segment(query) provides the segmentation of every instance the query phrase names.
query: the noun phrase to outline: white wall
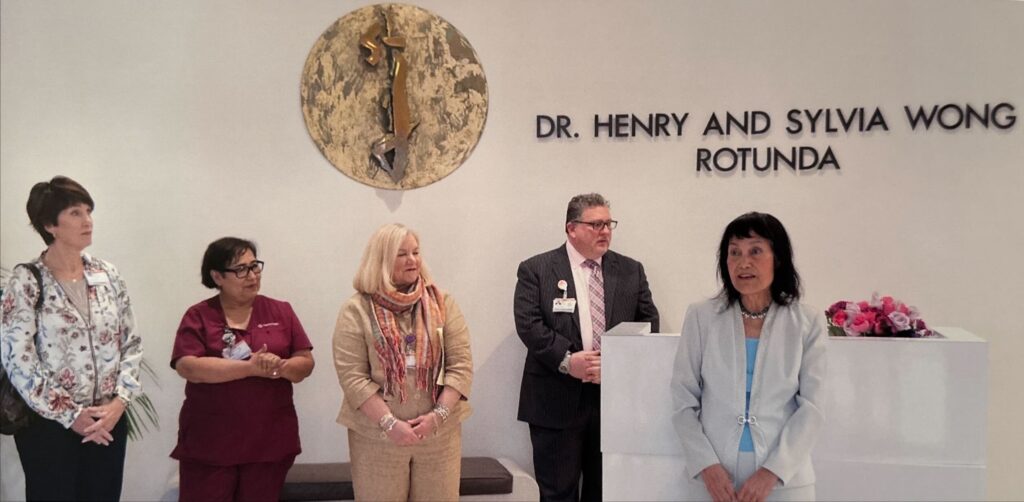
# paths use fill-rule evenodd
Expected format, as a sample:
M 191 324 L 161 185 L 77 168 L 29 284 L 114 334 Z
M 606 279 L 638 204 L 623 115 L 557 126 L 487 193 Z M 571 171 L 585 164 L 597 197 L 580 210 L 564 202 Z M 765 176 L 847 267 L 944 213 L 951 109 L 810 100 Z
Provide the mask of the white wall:
M 341 398 L 332 368 L 329 345 L 337 309 L 351 291 L 350 280 L 367 237 L 378 225 L 397 220 L 420 230 L 427 259 L 440 283 L 459 299 L 470 325 L 477 373 L 473 397 L 476 413 L 465 428 L 465 455 L 505 456 L 530 465 L 528 428 L 514 419 L 524 350 L 513 331 L 511 298 L 518 261 L 561 244 L 564 203 L 575 193 L 598 190 L 611 199 L 619 226 L 613 247 L 645 262 L 664 331 L 678 331 L 684 306 L 715 292 L 714 250 L 723 225 L 742 212 L 755 209 L 775 213 L 792 233 L 809 303 L 823 307 L 837 299 L 864 299 L 877 289 L 917 305 L 932 325 L 963 326 L 991 342 L 989 497 L 1008 500 L 1024 495 L 1024 482 L 1014 466 L 1024 442 L 1019 430 L 1022 340 L 1019 290 L 1024 281 L 1020 188 L 1024 183 L 1022 129 L 913 133 L 901 118 L 903 104 L 1010 102 L 1024 108 L 1023 4 L 1014 2 L 798 2 L 744 3 L 634 2 L 417 2 L 455 24 L 474 45 L 487 73 L 491 101 L 487 125 L 477 148 L 464 166 L 438 184 L 403 193 L 374 190 L 349 180 L 323 159 L 306 133 L 299 105 L 299 76 L 308 51 L 325 27 L 363 2 L 315 1 L 37 2 L 6 0 L 0 5 L 0 224 L 0 264 L 9 268 L 43 249 L 23 211 L 31 184 L 63 173 L 85 184 L 97 201 L 94 253 L 117 264 L 129 282 L 148 358 L 160 367 L 160 387 L 149 385 L 164 428 L 129 447 L 125 499 L 156 499 L 169 473 L 183 383 L 166 365 L 177 324 L 186 307 L 211 294 L 198 283 L 198 264 L 206 243 L 225 234 L 254 238 L 267 262 L 263 293 L 292 302 L 316 345 L 317 371 L 296 390 L 305 462 L 348 459 L 344 429 L 333 422 Z M 831 144 L 842 164 L 840 172 L 703 175 L 694 173 L 694 152 L 699 146 L 784 146 Z M 891 132 L 791 138 L 782 131 L 788 108 L 882 106 Z M 684 138 L 614 140 L 590 138 L 590 113 L 691 112 Z M 698 135 L 708 113 L 763 109 L 773 114 L 773 130 L 764 138 L 703 139 Z M 582 135 L 572 142 L 534 139 L 534 116 L 539 113 L 572 115 Z M 14 444 L 3 438 L 3 497 L 15 497 L 7 482 Z

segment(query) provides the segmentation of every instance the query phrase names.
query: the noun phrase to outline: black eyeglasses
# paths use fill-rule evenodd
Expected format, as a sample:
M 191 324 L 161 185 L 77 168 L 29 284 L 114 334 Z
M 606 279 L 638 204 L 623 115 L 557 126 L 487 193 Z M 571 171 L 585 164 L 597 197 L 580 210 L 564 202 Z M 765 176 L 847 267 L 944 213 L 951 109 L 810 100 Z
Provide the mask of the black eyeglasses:
M 220 271 L 224 273 L 233 272 L 237 278 L 246 278 L 250 273 L 260 274 L 264 268 L 265 262 L 257 260 L 248 265 L 242 265 L 232 268 L 223 269 Z
M 595 231 L 599 232 L 606 227 L 610 229 L 616 229 L 618 222 L 617 220 L 597 221 L 589 221 L 573 220 L 574 223 L 582 224 L 587 225 L 594 229 Z

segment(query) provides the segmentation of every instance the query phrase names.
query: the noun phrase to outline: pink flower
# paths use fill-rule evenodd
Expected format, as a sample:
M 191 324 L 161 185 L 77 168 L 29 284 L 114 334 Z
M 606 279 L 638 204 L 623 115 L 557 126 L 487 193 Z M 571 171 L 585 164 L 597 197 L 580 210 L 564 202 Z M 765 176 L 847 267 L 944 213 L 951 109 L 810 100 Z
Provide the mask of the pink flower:
M 889 296 L 884 296 L 886 297 L 882 297 L 882 302 L 881 306 L 882 314 L 888 316 L 889 314 L 897 309 L 896 303 L 894 302 L 893 298 Z
M 2 319 L 6 322 L 10 320 L 11 313 L 14 311 L 14 305 L 15 295 L 11 294 L 6 296 L 3 301 L 2 308 Z
M 113 393 L 115 389 L 118 373 L 112 371 L 104 376 L 101 385 L 101 393 L 108 395 Z
M 845 311 L 849 319 L 857 318 L 855 317 L 861 314 L 861 310 L 857 304 L 850 302 Z
M 905 314 L 899 311 L 895 311 L 888 314 L 888 318 L 891 322 L 894 330 L 898 332 L 907 330 L 912 328 L 911 319 Z
M 832 316 L 832 320 L 835 325 L 840 326 L 844 326 L 848 318 L 847 314 L 845 310 L 837 310 Z
M 866 312 L 858 315 L 854 318 L 850 328 L 858 334 L 862 334 L 867 332 L 873 328 L 873 313 L 870 319 Z
M 920 317 L 920 313 L 915 307 L 907 305 L 891 296 L 883 296 L 875 292 L 869 301 L 838 301 L 832 304 L 826 312 L 826 316 L 831 334 L 839 335 L 838 328 L 848 336 L 872 335 L 877 336 L 891 336 L 902 332 L 913 331 L 915 336 L 928 336 L 932 334 Z
M 74 409 L 75 406 L 68 394 L 59 394 L 56 390 L 51 390 L 48 397 L 49 409 L 57 413 L 61 413 L 66 410 Z
M 65 389 L 70 390 L 74 388 L 76 384 L 77 380 L 77 376 L 73 370 L 69 367 L 65 367 L 59 372 L 58 380 L 61 386 Z
M 826 312 L 830 318 L 832 316 L 837 312 L 842 311 L 846 309 L 848 302 L 844 301 L 838 301 L 829 307 L 829 308 Z

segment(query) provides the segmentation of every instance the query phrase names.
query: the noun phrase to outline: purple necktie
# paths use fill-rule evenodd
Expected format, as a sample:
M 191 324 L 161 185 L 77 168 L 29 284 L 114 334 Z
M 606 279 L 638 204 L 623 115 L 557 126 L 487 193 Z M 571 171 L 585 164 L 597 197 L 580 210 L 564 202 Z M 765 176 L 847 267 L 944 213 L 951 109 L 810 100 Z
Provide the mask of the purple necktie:
M 592 350 L 600 350 L 601 346 L 601 337 L 605 330 L 605 313 L 603 279 L 601 267 L 597 262 L 588 259 L 582 265 L 590 270 L 590 276 L 588 282 L 589 299 L 593 338 Z

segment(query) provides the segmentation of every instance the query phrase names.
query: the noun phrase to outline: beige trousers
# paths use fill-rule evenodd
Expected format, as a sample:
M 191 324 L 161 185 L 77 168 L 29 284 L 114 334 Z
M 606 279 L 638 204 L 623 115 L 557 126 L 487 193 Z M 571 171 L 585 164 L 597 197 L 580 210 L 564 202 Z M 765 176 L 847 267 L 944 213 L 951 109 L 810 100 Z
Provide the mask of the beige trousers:
M 461 470 L 461 423 L 450 430 L 440 435 L 428 438 L 413 446 L 396 446 L 390 440 L 377 438 L 371 439 L 348 430 L 348 434 L 355 501 L 458 501 Z

